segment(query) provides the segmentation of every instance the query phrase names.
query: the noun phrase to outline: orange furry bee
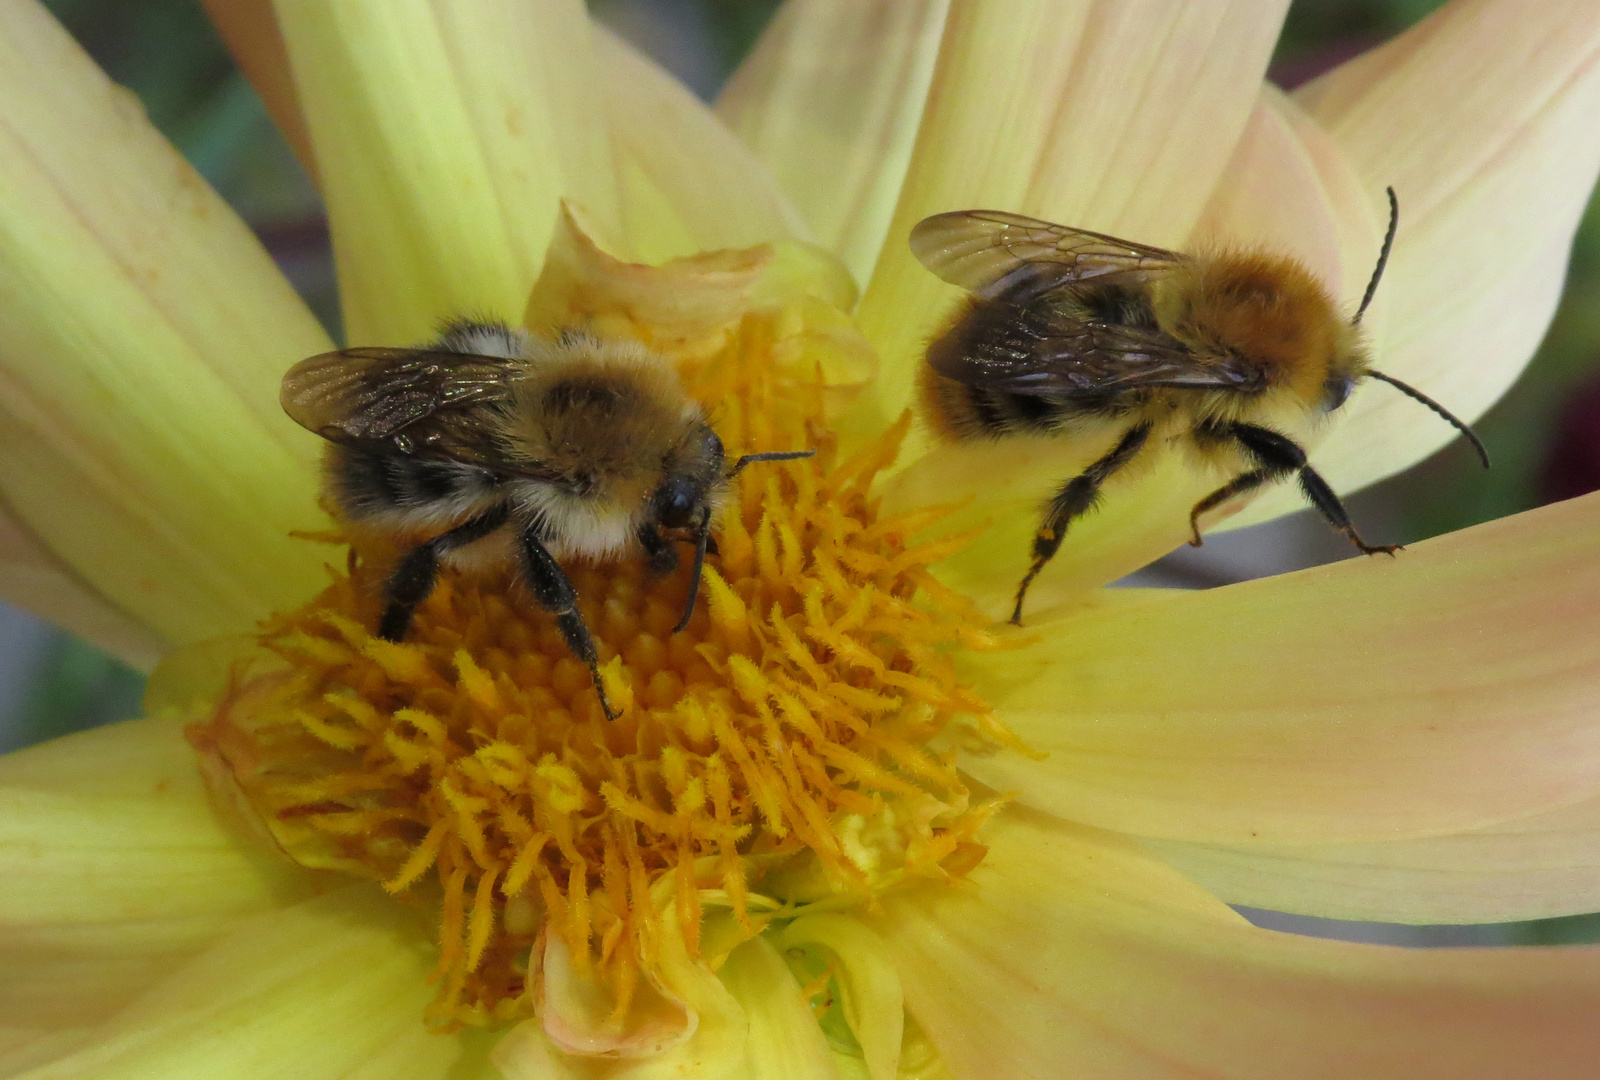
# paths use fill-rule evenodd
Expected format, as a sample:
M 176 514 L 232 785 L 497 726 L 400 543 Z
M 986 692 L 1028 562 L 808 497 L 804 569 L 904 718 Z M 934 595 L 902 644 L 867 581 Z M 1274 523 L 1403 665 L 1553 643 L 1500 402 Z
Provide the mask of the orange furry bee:
M 1062 485 L 1047 505 L 1032 546 L 1032 564 L 1018 587 L 1011 622 L 1019 625 L 1027 588 L 1060 547 L 1069 524 L 1095 506 L 1104 482 L 1153 443 L 1183 441 L 1209 461 L 1230 456 L 1246 468 L 1192 507 L 1192 544 L 1200 545 L 1199 516 L 1231 499 L 1294 473 L 1309 502 L 1363 553 L 1394 553 L 1398 546 L 1369 544 L 1361 538 L 1336 493 L 1308 463 L 1305 450 L 1277 427 L 1306 414 L 1319 418 L 1340 408 L 1361 378 L 1383 380 L 1436 412 L 1470 440 L 1487 468 L 1488 454 L 1472 430 L 1425 394 L 1373 368 L 1358 327 L 1380 281 L 1398 225 L 1398 203 L 1391 187 L 1389 227 L 1373 274 L 1354 317 L 1346 320 L 1321 284 L 1296 259 L 1271 253 L 1226 251 L 1184 254 L 1000 211 L 976 210 L 939 214 L 923 220 L 911 231 L 910 247 L 926 268 L 973 295 L 927 350 L 921 393 L 929 417 L 940 434 L 957 441 L 1027 432 L 1076 434 L 1109 428 L 1123 432 L 1111 450 Z

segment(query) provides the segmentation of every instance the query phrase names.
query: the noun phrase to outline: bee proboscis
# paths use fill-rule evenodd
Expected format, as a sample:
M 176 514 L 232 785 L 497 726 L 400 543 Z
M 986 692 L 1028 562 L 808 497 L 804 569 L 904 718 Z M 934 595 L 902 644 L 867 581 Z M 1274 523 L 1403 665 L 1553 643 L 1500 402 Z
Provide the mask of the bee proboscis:
M 608 560 L 639 551 L 655 573 L 670 573 L 680 564 L 676 543 L 693 544 L 693 566 L 681 630 L 693 614 L 705 556 L 716 551 L 710 528 L 731 479 L 750 463 L 811 457 L 813 450 L 747 454 L 728 466 L 723 444 L 668 362 L 638 344 L 569 331 L 546 341 L 492 322 L 455 321 L 431 344 L 415 348 L 350 348 L 307 358 L 285 374 L 280 402 L 293 420 L 329 441 L 324 480 L 328 499 L 347 523 L 416 543 L 387 578 L 378 636 L 403 641 L 417 606 L 432 592 L 441 561 L 456 566 L 513 564 L 538 606 L 552 614 L 572 654 L 588 666 L 606 717 L 616 719 L 600 681 L 597 651 L 561 561 L 573 557 Z
M 1391 187 L 1389 227 L 1367 289 L 1353 318 L 1344 319 L 1326 289 L 1296 259 L 1264 252 L 1228 250 L 1180 253 L 997 210 L 958 211 L 925 218 L 911 231 L 911 249 L 929 270 L 972 295 L 927 351 L 921 398 L 936 430 L 955 441 L 1026 432 L 1076 434 L 1108 429 L 1121 432 L 1109 451 L 1062 485 L 1047 505 L 1032 545 L 1032 563 L 1018 587 L 1011 622 L 1020 624 L 1026 589 L 1058 550 L 1071 522 L 1095 506 L 1103 483 L 1156 443 L 1181 441 L 1210 459 L 1229 453 L 1246 468 L 1192 507 L 1191 544 L 1201 545 L 1200 516 L 1228 501 L 1294 473 L 1307 500 L 1363 553 L 1394 553 L 1399 546 L 1367 544 L 1357 531 L 1336 492 L 1307 462 L 1306 450 L 1277 427 L 1296 414 L 1326 415 L 1341 408 L 1359 379 L 1385 381 L 1433 410 L 1469 439 L 1487 468 L 1488 453 L 1470 428 L 1425 394 L 1373 368 L 1358 328 L 1383 273 L 1398 225 L 1398 202 Z

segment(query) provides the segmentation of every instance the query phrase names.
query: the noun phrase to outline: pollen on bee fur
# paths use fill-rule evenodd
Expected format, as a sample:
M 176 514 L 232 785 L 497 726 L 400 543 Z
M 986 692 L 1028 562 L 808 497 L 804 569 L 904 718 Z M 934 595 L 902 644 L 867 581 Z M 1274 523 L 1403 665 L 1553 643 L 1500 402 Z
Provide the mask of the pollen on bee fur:
M 529 601 L 510 574 L 482 579 L 445 570 L 402 643 L 374 637 L 383 552 L 358 551 L 315 602 L 271 620 L 261 638 L 280 666 L 236 688 L 191 738 L 222 758 L 279 846 L 303 864 L 352 872 L 437 907 L 440 945 L 431 1022 L 441 1029 L 504 1022 L 533 1014 L 545 948 L 555 939 L 612 994 L 618 1018 L 656 960 L 664 928 L 678 932 L 694 956 L 705 906 L 726 907 L 747 933 L 819 896 L 863 902 L 907 879 L 960 877 L 983 857 L 975 833 L 996 804 L 974 800 L 951 757 L 928 748 L 940 731 L 958 721 L 992 743 L 1017 744 L 956 675 L 951 649 L 991 647 L 984 619 L 928 572 L 966 538 L 918 543 L 931 517 L 880 518 L 873 478 L 894 459 L 906 422 L 851 456 L 841 455 L 822 426 L 822 389 L 778 372 L 765 347 L 772 330 L 748 318 L 724 349 L 683 375 L 695 399 L 716 403 L 712 418 L 730 450 L 816 445 L 817 456 L 740 474 L 721 510 L 698 609 L 679 633 L 689 570 L 652 578 L 642 558 L 573 568 L 571 574 L 600 655 L 601 678 L 618 719 L 606 721 L 588 669 L 574 658 L 554 619 Z

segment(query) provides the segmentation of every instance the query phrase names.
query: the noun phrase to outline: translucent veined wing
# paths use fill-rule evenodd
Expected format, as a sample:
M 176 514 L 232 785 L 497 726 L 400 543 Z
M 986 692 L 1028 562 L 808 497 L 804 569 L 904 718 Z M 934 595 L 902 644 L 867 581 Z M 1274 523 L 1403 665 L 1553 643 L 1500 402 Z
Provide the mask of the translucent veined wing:
M 283 379 L 279 401 L 292 419 L 325 439 L 353 450 L 449 459 L 496 472 L 555 482 L 562 478 L 536 461 L 510 460 L 496 438 L 496 427 L 486 422 L 480 409 L 507 401 L 524 364 L 521 360 L 432 349 L 367 347 L 316 355 L 295 365 Z
M 1169 388 L 1250 390 L 1260 386 L 1263 375 L 1258 367 L 1231 362 L 1230 358 L 1204 360 L 1158 328 L 1117 324 L 1089 318 L 1052 303 L 1026 308 L 978 306 L 950 332 L 930 345 L 926 359 L 936 373 L 965 384 L 1030 396 L 1080 398 L 1104 396 L 1120 390 L 1165 387 Z
M 336 442 L 374 442 L 392 439 L 413 426 L 445 413 L 505 400 L 519 369 L 516 360 L 427 349 L 366 347 L 342 350 L 313 356 L 293 366 L 283 379 L 279 398 L 286 413 L 304 428 Z
M 947 282 L 961 287 L 982 299 L 1025 303 L 1046 293 L 1072 285 L 1137 286 L 1187 261 L 1185 255 L 1090 231 L 1075 229 L 1004 211 L 972 210 L 944 213 L 928 217 L 912 229 L 909 246 L 925 267 Z

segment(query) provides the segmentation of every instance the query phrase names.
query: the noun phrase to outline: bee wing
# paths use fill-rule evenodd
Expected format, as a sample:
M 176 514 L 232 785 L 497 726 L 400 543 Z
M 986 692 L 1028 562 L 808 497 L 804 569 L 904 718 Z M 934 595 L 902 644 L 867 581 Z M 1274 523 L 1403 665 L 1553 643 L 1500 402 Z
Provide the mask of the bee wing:
M 1021 301 L 1064 287 L 1083 284 L 1134 286 L 1186 262 L 1186 255 L 1002 211 L 974 210 L 943 213 L 923 219 L 910 233 L 910 248 L 925 267 L 947 282 L 962 287 L 982 299 Z
M 331 441 L 357 444 L 388 440 L 420 422 L 471 406 L 505 400 L 518 371 L 513 360 L 427 349 L 354 348 L 312 356 L 291 368 L 282 381 L 279 399 L 286 413 L 300 425 Z
M 1020 320 L 1012 326 L 1012 336 L 1002 343 L 972 348 L 930 348 L 927 359 L 934 371 L 962 383 L 1030 396 L 1053 397 L 1095 397 L 1121 390 L 1152 387 L 1247 390 L 1255 388 L 1263 378 L 1259 369 L 1203 362 L 1181 343 L 1157 329 L 1114 325 L 1053 313 L 1044 319 Z

